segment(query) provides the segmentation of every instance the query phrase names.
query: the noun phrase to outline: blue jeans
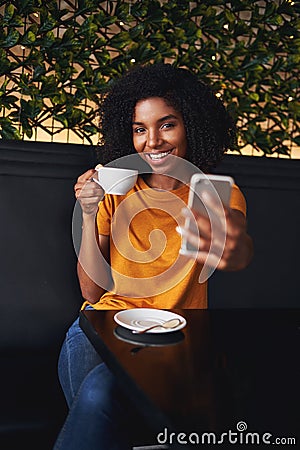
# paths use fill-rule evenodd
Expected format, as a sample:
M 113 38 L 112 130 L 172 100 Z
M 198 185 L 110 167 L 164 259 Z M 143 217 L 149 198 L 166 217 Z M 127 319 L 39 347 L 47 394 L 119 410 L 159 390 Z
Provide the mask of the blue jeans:
M 63 390 L 69 408 L 70 408 L 79 389 L 82 382 L 91 370 L 102 362 L 101 358 L 79 326 L 79 317 L 72 325 L 67 332 L 66 337 L 62 346 L 58 363 L 58 370 L 59 380 Z
M 128 413 L 125 409 L 125 401 L 113 376 L 91 344 L 79 326 L 78 318 L 70 328 L 67 334 L 61 350 L 58 366 L 59 378 L 70 410 L 53 450 L 126 450 L 132 448 L 127 441 L 126 429 L 132 425 L 129 420 Z

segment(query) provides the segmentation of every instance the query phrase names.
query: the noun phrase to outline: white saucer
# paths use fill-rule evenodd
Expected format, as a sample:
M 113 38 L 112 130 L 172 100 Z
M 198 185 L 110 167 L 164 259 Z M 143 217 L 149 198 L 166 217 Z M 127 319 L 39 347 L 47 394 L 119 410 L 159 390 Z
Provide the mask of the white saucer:
M 114 316 L 114 320 L 120 325 L 130 330 L 135 331 L 141 331 L 146 328 L 150 327 L 154 325 L 162 325 L 163 323 L 172 319 L 179 319 L 181 322 L 177 327 L 170 329 L 159 327 L 153 329 L 146 333 L 168 333 L 180 330 L 186 326 L 186 322 L 185 318 L 179 315 L 172 312 L 163 310 L 148 308 L 135 308 L 118 312 Z

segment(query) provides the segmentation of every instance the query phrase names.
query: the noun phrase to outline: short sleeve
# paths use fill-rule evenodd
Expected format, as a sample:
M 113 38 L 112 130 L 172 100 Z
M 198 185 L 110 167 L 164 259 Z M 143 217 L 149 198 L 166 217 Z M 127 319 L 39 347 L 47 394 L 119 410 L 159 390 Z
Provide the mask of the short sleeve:
M 245 197 L 244 196 L 238 187 L 239 186 L 233 185 L 232 189 L 230 202 L 230 206 L 232 209 L 236 209 L 240 211 L 246 216 L 247 209 Z

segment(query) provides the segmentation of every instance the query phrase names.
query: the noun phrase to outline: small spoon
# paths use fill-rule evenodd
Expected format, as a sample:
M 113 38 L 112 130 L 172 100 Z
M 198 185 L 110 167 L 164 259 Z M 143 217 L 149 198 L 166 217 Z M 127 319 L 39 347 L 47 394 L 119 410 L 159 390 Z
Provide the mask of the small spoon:
M 147 328 L 140 331 L 132 331 L 137 334 L 142 334 L 147 332 L 155 328 L 159 327 L 167 329 L 170 329 L 175 328 L 183 322 L 180 319 L 176 318 L 175 319 L 171 319 L 167 321 L 162 324 L 153 325 L 153 326 Z

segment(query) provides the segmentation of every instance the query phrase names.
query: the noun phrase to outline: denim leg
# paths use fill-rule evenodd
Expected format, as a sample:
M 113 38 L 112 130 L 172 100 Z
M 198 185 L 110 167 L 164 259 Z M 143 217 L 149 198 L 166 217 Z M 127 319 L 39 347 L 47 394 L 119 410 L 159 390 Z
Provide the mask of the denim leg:
M 125 437 L 126 429 L 132 425 L 127 419 L 128 412 L 125 411 L 124 400 L 116 383 L 115 377 L 111 373 L 105 364 L 101 363 L 92 370 L 86 377 L 82 383 L 72 405 L 63 428 L 60 433 L 53 450 L 129 450 L 131 447 Z
M 83 380 L 91 370 L 103 361 L 79 326 L 79 317 L 71 326 L 68 331 L 60 353 L 58 364 L 58 372 L 59 378 L 67 403 L 70 408 Z

